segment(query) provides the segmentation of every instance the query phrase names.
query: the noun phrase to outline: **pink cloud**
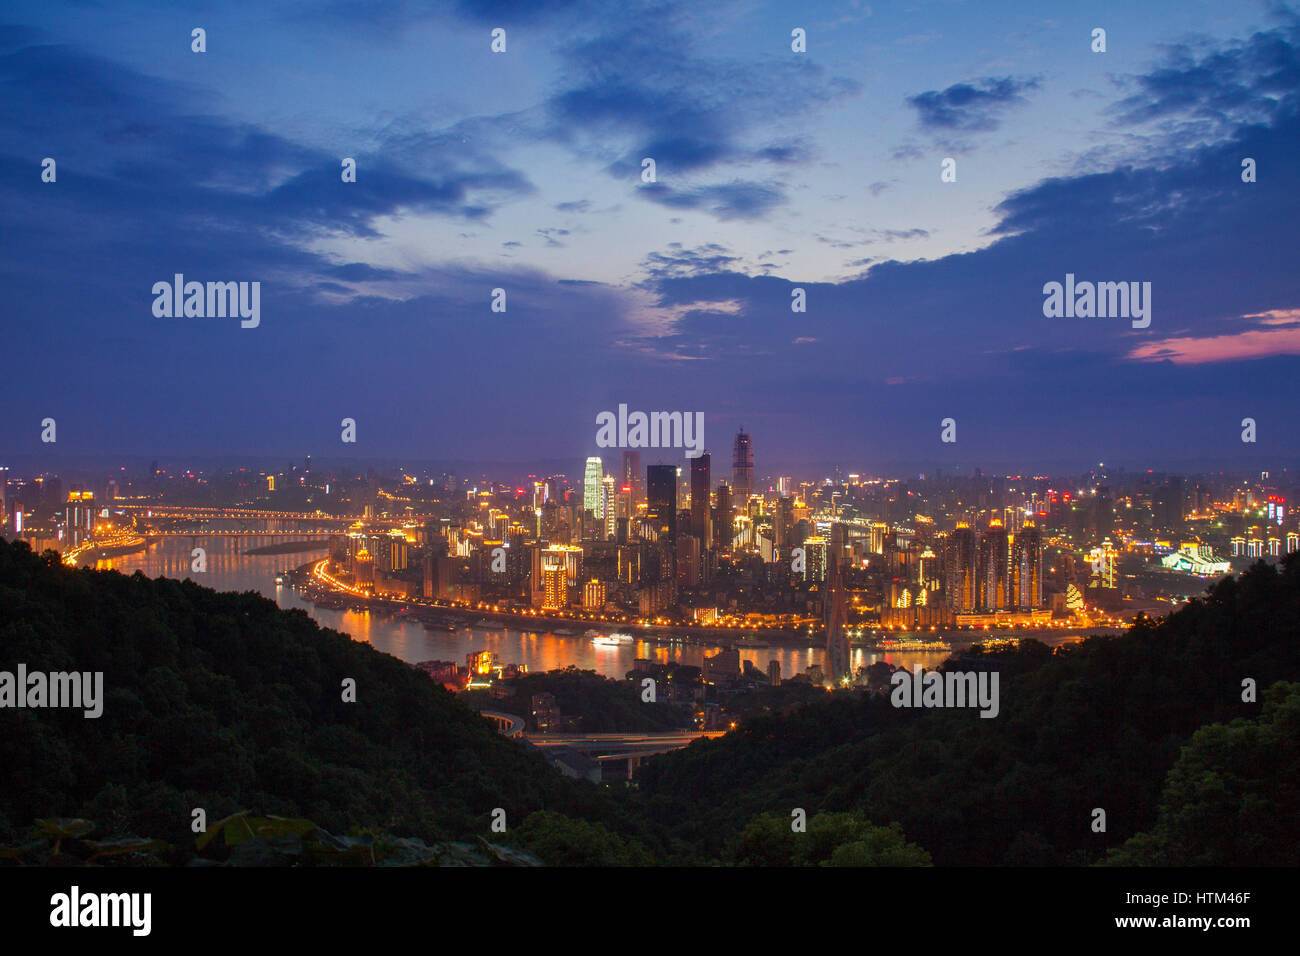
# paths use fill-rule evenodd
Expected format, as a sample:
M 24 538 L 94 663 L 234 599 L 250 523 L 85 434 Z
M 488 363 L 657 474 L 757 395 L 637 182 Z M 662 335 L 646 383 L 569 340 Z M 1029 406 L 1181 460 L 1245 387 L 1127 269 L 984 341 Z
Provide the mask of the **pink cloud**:
M 1264 313 L 1266 324 L 1285 326 L 1279 328 L 1259 329 L 1208 337 L 1175 337 L 1140 345 L 1128 354 L 1128 358 L 1143 361 L 1169 360 L 1176 364 L 1193 365 L 1214 362 L 1266 357 L 1282 354 L 1300 354 L 1300 309 L 1283 312 Z

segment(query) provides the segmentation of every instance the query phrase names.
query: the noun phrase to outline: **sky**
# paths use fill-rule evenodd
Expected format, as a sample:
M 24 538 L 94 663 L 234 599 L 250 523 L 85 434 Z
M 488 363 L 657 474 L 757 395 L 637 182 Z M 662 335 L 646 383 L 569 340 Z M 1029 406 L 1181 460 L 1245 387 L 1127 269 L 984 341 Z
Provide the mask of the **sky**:
M 1300 12 L 1277 2 L 920 3 L 592 2 L 278 2 L 198 4 L 45 3 L 6 11 L 0 19 L 0 335 L 0 460 L 62 455 L 263 455 L 503 462 L 581 459 L 596 452 L 596 415 L 618 409 L 702 412 L 715 472 L 724 472 L 738 426 L 752 434 L 759 473 L 838 465 L 863 472 L 894 462 L 1222 462 L 1297 457 L 1295 383 L 1300 377 Z M 261 282 L 260 321 L 154 315 L 153 285 L 179 272 L 188 280 Z M 1045 283 L 1083 280 L 1151 283 L 1151 321 L 1044 316 Z M 643 461 L 686 462 L 680 451 L 643 453 Z M 342 444 L 341 419 L 355 419 L 356 444 Z M 57 443 L 41 442 L 43 419 L 56 419 Z M 955 419 L 957 442 L 941 443 L 942 419 Z M 1257 442 L 1240 440 L 1245 417 L 1256 420 Z M 356 182 L 342 182 L 343 158 L 356 160 Z M 505 289 L 505 312 L 492 311 L 493 289 Z M 192 51 L 193 29 L 205 30 L 206 51 Z M 1255 182 L 1243 182 L 1243 159 L 1255 160 Z

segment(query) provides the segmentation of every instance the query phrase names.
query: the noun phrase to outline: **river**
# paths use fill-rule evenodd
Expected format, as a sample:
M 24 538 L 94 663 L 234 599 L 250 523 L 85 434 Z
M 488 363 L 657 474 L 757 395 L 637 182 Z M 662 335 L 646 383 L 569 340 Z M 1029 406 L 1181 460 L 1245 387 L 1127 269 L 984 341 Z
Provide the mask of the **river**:
M 321 624 L 410 663 L 434 659 L 464 663 L 467 653 L 491 649 L 502 663 L 525 664 L 530 673 L 574 666 L 617 679 L 624 678 L 637 657 L 666 663 L 675 660 L 699 667 L 705 654 L 714 654 L 719 646 L 671 644 L 642 640 L 619 646 L 597 646 L 581 634 L 586 628 L 578 622 L 571 626 L 581 633 L 571 636 L 488 625 L 451 632 L 426 630 L 420 622 L 399 621 L 379 612 L 320 609 L 291 588 L 274 583 L 278 573 L 325 554 L 324 540 L 319 550 L 286 555 L 246 555 L 244 551 L 284 541 L 283 536 L 249 534 L 236 537 L 197 534 L 193 537 L 164 538 L 154 542 L 147 551 L 100 561 L 95 566 L 129 574 L 139 571 L 150 577 L 188 578 L 219 591 L 255 591 L 275 601 L 282 609 L 302 608 Z M 822 662 L 822 649 L 774 647 L 769 649 L 741 648 L 741 656 L 766 673 L 771 660 L 779 661 L 783 679 Z M 852 668 L 881 661 L 910 669 L 915 663 L 934 668 L 950 654 L 947 650 L 890 652 L 852 648 Z M 191 549 L 200 545 L 207 550 L 207 572 L 191 573 Z M 1044 642 L 1054 644 L 1078 639 L 1078 635 L 1053 635 Z

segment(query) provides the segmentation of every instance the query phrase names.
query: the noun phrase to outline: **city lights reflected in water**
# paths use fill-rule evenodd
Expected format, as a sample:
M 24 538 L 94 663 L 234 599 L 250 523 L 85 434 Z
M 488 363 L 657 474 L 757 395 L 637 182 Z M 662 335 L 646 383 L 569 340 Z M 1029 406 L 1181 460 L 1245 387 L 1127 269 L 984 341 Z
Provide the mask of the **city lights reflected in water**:
M 291 589 L 274 583 L 277 573 L 304 563 L 321 552 L 284 555 L 246 555 L 245 550 L 282 542 L 284 538 L 198 536 L 159 540 L 145 552 L 99 561 L 96 566 L 130 574 L 138 570 L 151 577 L 191 578 L 200 584 L 220 590 L 255 591 L 276 601 L 281 608 L 301 608 L 320 623 L 410 663 L 428 660 L 464 661 L 468 653 L 490 649 L 500 662 L 524 664 L 532 672 L 559 669 L 570 665 L 622 680 L 638 658 L 700 666 L 705 654 L 714 654 L 719 646 L 645 641 L 640 639 L 617 645 L 596 645 L 584 634 L 565 635 L 492 626 L 455 630 L 426 630 L 420 622 L 371 612 L 318 608 Z M 779 661 L 783 679 L 822 663 L 822 648 L 741 647 L 739 656 L 766 674 L 770 660 Z M 851 650 L 852 669 L 881 661 L 910 669 L 917 663 L 934 668 L 950 655 L 948 651 L 877 651 L 856 647 Z M 191 549 L 200 545 L 207 551 L 207 573 L 191 573 Z M 1053 635 L 1044 642 L 1053 645 L 1075 639 L 1077 635 Z

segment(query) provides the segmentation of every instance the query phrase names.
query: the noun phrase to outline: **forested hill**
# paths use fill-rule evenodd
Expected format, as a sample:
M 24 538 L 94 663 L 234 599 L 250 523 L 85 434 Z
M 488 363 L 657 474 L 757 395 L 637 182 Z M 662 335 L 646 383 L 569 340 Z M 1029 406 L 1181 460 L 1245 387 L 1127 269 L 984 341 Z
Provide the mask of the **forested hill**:
M 88 720 L 81 710 L 0 709 L 0 844 L 19 842 L 35 818 L 86 817 L 111 833 L 132 833 L 192 847 L 191 808 L 202 807 L 211 821 L 239 811 L 307 818 L 337 834 L 368 826 L 432 841 L 487 835 L 492 811 L 505 807 L 512 828 L 533 811 L 547 809 L 596 820 L 609 817 L 613 804 L 596 787 L 563 778 L 540 757 L 497 735 L 490 724 L 424 675 L 394 658 L 318 625 L 301 611 L 283 611 L 258 594 L 219 593 L 192 583 L 62 567 L 53 554 L 34 555 L 26 545 L 0 541 L 0 671 L 103 671 L 103 716 Z M 356 681 L 356 703 L 344 703 L 341 684 L 347 677 Z
M 1260 562 L 1237 579 L 1225 578 L 1198 600 L 1158 624 L 1147 623 L 1118 638 L 1093 639 L 1055 655 L 1034 641 L 999 659 L 1001 714 L 984 720 L 975 709 L 908 710 L 892 708 L 887 699 L 837 696 L 790 716 L 754 719 L 734 734 L 656 759 L 642 771 L 641 794 L 648 814 L 709 856 L 735 845 L 747 823 L 762 813 L 789 819 L 791 811 L 851 812 L 879 824 L 895 822 L 940 865 L 999 864 L 1081 864 L 1103 862 L 1130 837 L 1155 828 L 1113 858 L 1124 863 L 1300 863 L 1300 800 L 1295 739 L 1300 687 L 1275 682 L 1300 680 L 1300 555 L 1291 555 L 1279 570 Z M 1244 761 L 1215 741 L 1253 741 Z M 1258 702 L 1242 702 L 1244 678 L 1257 682 Z M 1206 729 L 1189 748 L 1198 728 L 1240 719 L 1239 725 Z M 1105 810 L 1105 833 L 1092 828 L 1098 808 Z
M 80 817 L 94 822 L 95 853 L 118 853 L 111 839 L 128 834 L 167 842 L 169 863 L 194 857 L 191 810 L 203 807 L 210 822 L 244 810 L 273 831 L 268 816 L 298 818 L 338 835 L 367 830 L 439 843 L 487 835 L 493 809 L 506 809 L 509 830 L 495 839 L 548 863 L 741 863 L 775 865 L 909 865 L 1147 863 L 1300 864 L 1300 682 L 1300 558 L 1292 555 L 1279 570 L 1260 563 L 1164 621 L 1053 653 L 1035 641 L 998 658 L 1000 714 L 987 720 L 974 709 L 895 709 L 886 697 L 837 693 L 788 715 L 754 718 L 734 733 L 649 761 L 626 796 L 561 777 L 542 758 L 497 735 L 492 726 L 419 671 L 254 594 L 220 594 L 192 583 L 67 568 L 54 556 L 0 541 L 0 670 L 104 672 L 103 715 L 89 720 L 78 710 L 0 708 L 0 860 L 33 860 L 31 825 L 44 817 L 45 846 L 71 843 L 84 824 L 48 818 Z M 326 832 L 302 840 L 337 860 L 356 849 Z M 807 812 L 807 839 L 793 837 L 789 822 L 794 808 Z M 400 844 L 405 860 L 447 859 L 407 843 Z M 1256 701 L 1241 700 L 1246 677 L 1258 684 Z M 346 678 L 356 681 L 356 703 L 341 699 Z M 1094 830 L 1096 809 L 1105 810 L 1105 832 Z

